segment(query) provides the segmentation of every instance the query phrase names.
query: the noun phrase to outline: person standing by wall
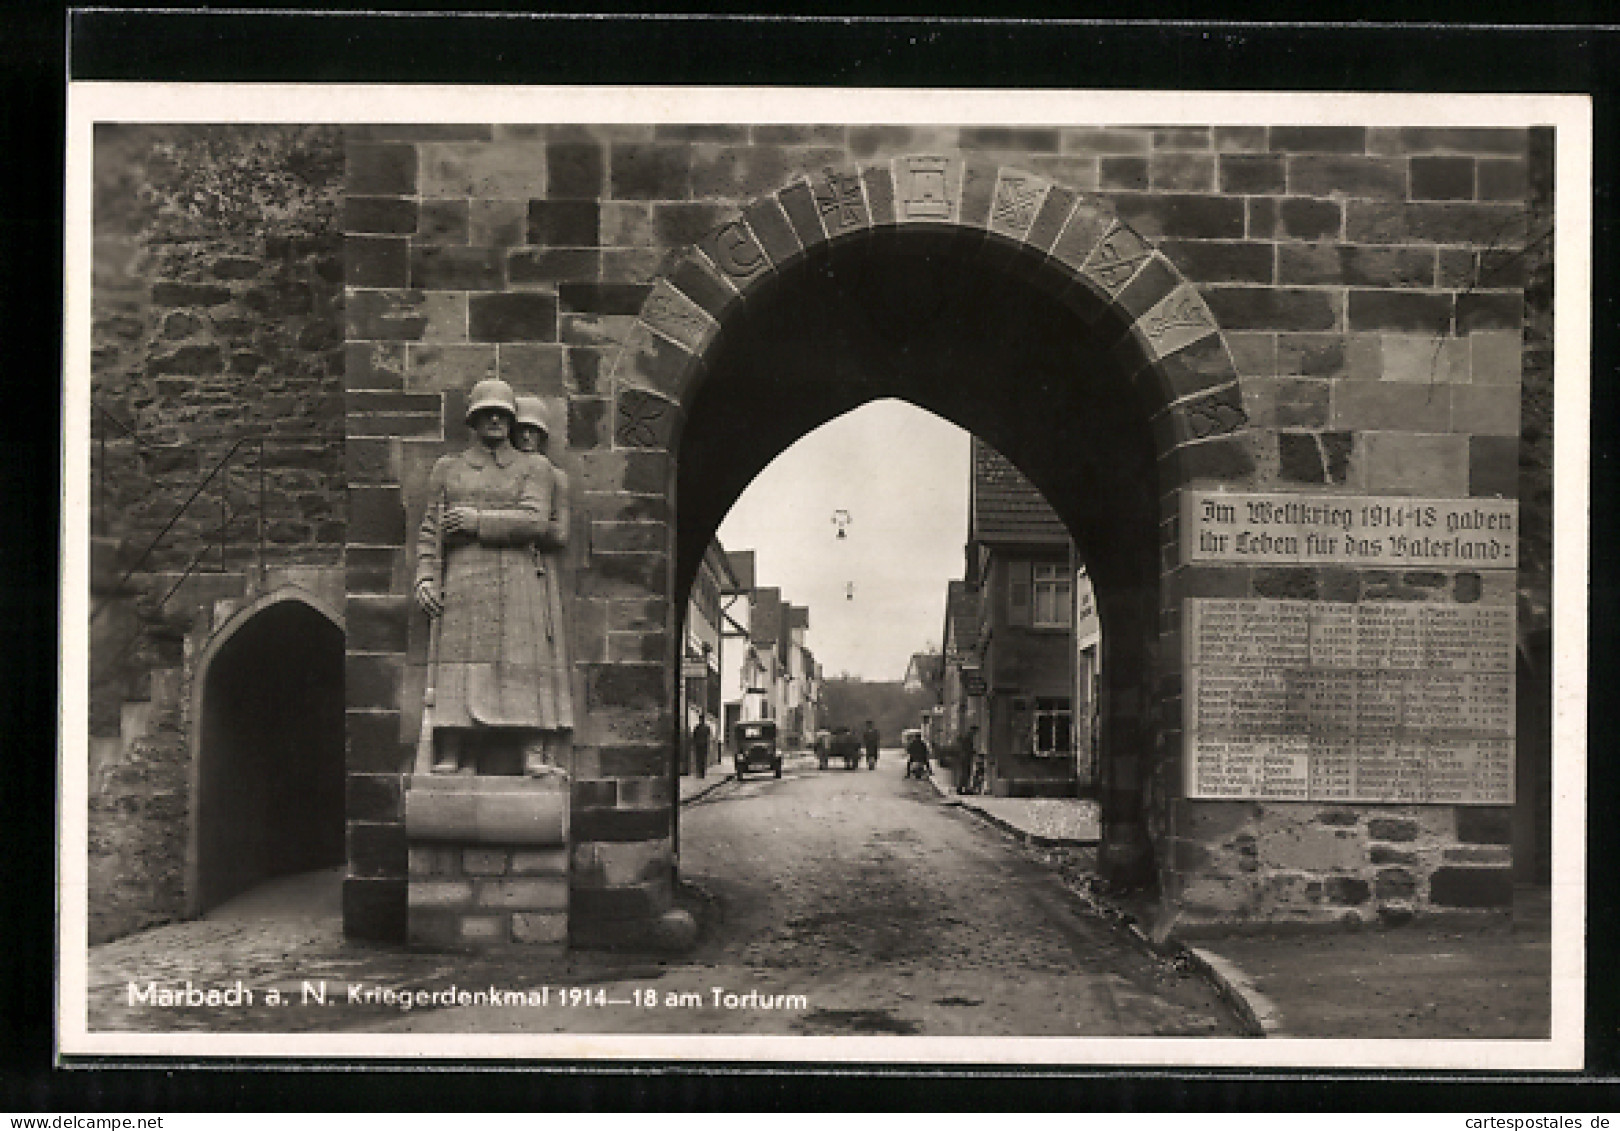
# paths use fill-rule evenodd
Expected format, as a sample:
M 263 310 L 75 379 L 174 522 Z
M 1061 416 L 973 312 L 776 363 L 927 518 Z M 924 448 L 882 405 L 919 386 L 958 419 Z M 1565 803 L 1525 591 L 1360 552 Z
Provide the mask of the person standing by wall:
M 700 717 L 698 722 L 691 732 L 690 755 L 692 770 L 696 777 L 705 778 L 711 738 L 711 730 L 705 717 Z
M 869 766 L 875 766 L 878 757 L 881 740 L 880 733 L 870 718 L 865 723 L 862 735 L 862 740 L 865 753 Z
M 977 726 L 969 726 L 959 737 L 956 767 L 957 791 L 960 795 L 976 792 L 982 779 L 977 742 Z

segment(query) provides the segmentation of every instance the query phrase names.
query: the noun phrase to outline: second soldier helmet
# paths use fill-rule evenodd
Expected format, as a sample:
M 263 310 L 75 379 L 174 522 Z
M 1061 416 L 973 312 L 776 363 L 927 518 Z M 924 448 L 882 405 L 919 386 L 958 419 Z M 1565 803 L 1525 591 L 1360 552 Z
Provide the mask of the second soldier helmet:
M 497 408 L 503 410 L 515 418 L 517 414 L 517 408 L 513 390 L 506 382 L 497 378 L 486 378 L 476 383 L 471 391 L 465 417 L 468 423 L 479 410 Z
M 539 429 L 542 434 L 549 437 L 549 428 L 545 419 L 545 406 L 541 398 L 533 396 L 517 396 L 516 401 L 516 420 L 518 424 L 531 426 Z

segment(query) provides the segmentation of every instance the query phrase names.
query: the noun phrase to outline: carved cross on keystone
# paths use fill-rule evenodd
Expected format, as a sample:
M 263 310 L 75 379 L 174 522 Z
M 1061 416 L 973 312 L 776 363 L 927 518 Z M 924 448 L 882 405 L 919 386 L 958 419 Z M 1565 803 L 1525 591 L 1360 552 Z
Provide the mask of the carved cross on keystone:
M 817 205 L 829 233 L 837 229 L 857 227 L 861 223 L 863 198 L 859 179 L 855 175 L 842 174 L 831 167 L 824 169 L 824 189 L 815 194 Z

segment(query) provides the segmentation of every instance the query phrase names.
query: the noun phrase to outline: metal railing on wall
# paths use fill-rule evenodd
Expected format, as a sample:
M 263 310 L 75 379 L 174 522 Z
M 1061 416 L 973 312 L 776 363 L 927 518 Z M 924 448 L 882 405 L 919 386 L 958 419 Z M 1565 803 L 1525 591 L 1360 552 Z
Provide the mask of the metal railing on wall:
M 161 610 L 195 573 L 231 573 L 231 552 L 247 541 L 237 535 L 241 528 L 251 524 L 254 551 L 252 566 L 256 583 L 263 584 L 268 560 L 266 518 L 270 497 L 266 451 L 270 448 L 313 451 L 328 450 L 342 440 L 280 437 L 254 432 L 236 436 L 222 455 L 214 461 L 124 569 L 112 587 L 113 595 L 103 599 L 90 611 L 92 621 L 114 602 L 118 593 L 153 558 L 183 518 L 210 504 L 217 506 L 218 524 L 202 528 L 208 533 L 164 595 L 149 607 L 155 612 Z M 103 535 L 109 532 L 108 510 L 112 493 L 108 483 L 108 425 L 130 440 L 140 452 L 178 450 L 191 445 L 156 445 L 140 437 L 135 430 L 99 403 L 91 402 L 102 424 L 98 439 L 97 497 L 93 509 L 96 530 Z M 247 515 L 233 513 L 231 494 L 231 471 L 239 469 L 256 475 L 257 485 Z M 137 630 L 100 665 L 101 676 L 119 663 L 142 635 Z

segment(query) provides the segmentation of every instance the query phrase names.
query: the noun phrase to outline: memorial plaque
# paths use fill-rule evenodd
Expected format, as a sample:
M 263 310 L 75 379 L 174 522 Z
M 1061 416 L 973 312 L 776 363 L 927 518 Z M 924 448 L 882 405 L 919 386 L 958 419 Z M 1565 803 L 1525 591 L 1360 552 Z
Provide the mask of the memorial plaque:
M 1185 563 L 1315 564 L 1357 567 L 1513 569 L 1517 566 L 1518 502 L 1493 499 L 1419 499 L 1383 496 L 1232 493 L 1190 490 L 1182 492 L 1181 525 Z
M 1191 599 L 1184 608 L 1188 671 L 1184 708 L 1188 797 L 1395 803 L 1506 804 L 1513 802 L 1515 661 L 1514 608 L 1389 602 L 1345 603 L 1259 599 Z

